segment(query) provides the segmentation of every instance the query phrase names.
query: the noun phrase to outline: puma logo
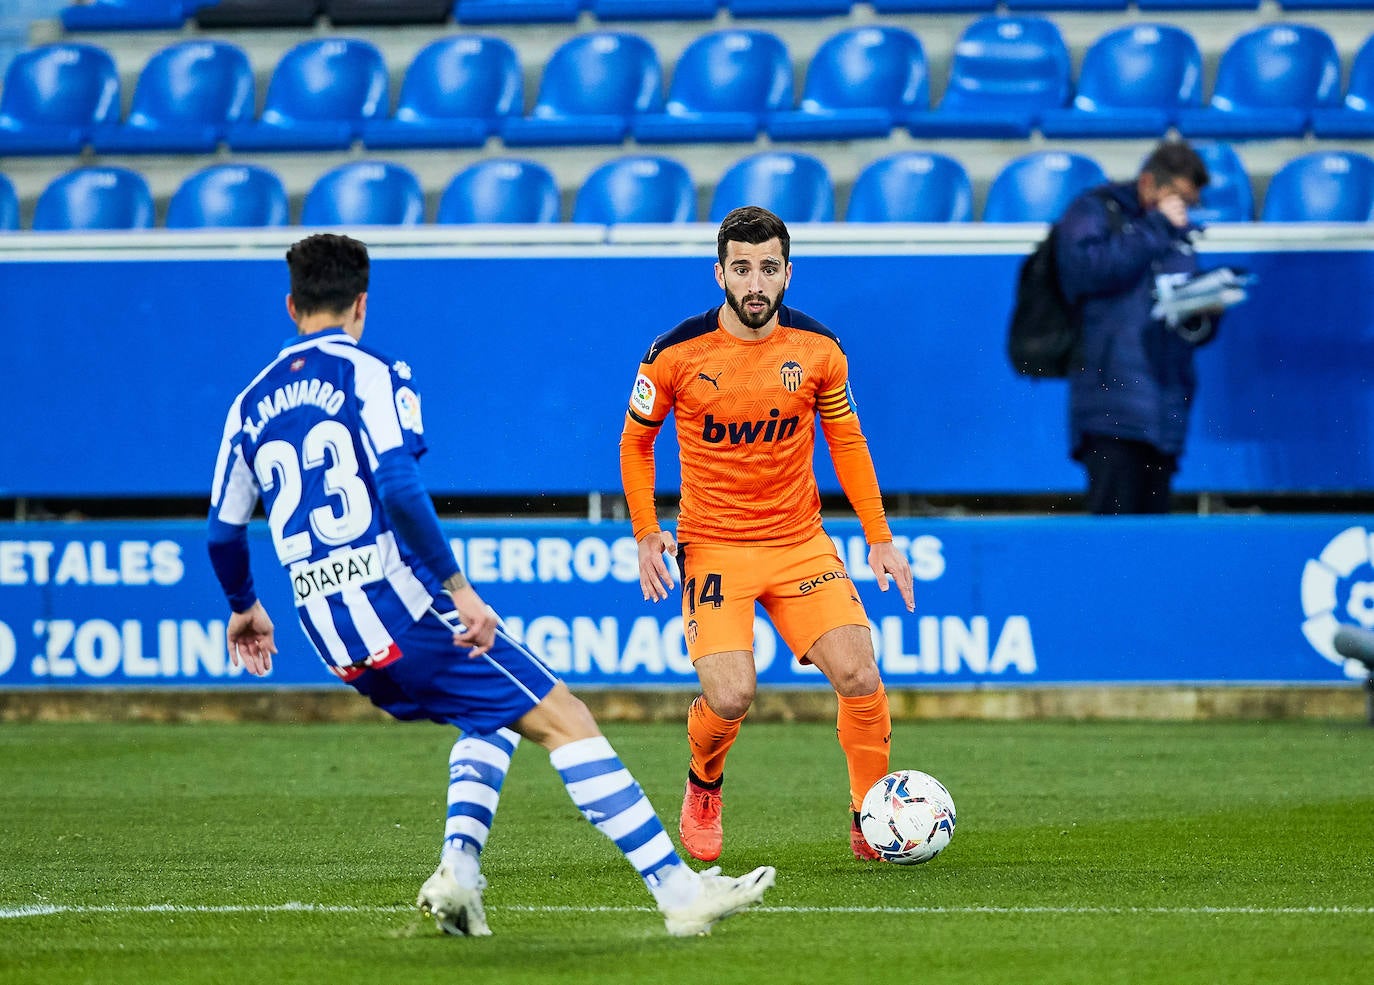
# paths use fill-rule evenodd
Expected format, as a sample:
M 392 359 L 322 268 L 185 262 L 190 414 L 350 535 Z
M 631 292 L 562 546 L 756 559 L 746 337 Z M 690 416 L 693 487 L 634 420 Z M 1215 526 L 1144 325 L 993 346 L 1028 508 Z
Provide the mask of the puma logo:
M 703 372 L 698 372 L 698 379 L 704 380 L 711 383 L 716 390 L 719 390 L 718 380 L 721 372 L 717 373 L 715 378 L 710 377 Z

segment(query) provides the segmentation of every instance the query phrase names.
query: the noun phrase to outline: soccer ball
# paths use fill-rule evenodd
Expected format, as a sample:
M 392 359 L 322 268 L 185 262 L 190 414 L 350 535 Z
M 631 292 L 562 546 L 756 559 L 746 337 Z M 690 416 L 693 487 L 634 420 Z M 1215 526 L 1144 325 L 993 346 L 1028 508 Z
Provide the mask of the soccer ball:
M 865 839 L 884 861 L 906 865 L 924 863 L 934 858 L 950 843 L 956 824 L 955 805 L 948 791 L 939 781 L 927 774 L 916 770 L 898 770 L 887 775 L 874 784 L 865 795 L 860 810 L 860 829 Z

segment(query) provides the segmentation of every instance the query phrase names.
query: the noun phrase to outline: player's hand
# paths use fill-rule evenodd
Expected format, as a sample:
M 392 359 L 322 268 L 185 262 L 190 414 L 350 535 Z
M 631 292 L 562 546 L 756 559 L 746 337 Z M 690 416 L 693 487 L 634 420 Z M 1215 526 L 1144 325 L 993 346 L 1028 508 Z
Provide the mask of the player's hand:
M 237 666 L 242 665 L 250 675 L 261 677 L 271 671 L 272 655 L 278 652 L 274 640 L 274 626 L 265 609 L 259 600 L 247 611 L 231 614 L 226 629 L 227 647 L 232 665 Z
M 1167 194 L 1160 199 L 1157 206 L 1158 209 L 1175 228 L 1185 228 L 1191 224 L 1188 212 L 1188 206 L 1184 199 L 1178 194 Z
M 464 627 L 463 631 L 455 633 L 453 640 L 456 645 L 470 648 L 469 657 L 482 656 L 489 652 L 494 644 L 499 619 L 495 613 L 469 584 L 450 592 Z
M 867 561 L 876 576 L 880 591 L 887 592 L 889 585 L 889 577 L 894 581 L 909 612 L 914 612 L 914 596 L 913 575 L 907 558 L 897 550 L 892 542 L 884 542 L 871 545 Z
M 641 589 L 645 600 L 656 602 L 666 600 L 675 583 L 670 568 L 664 561 L 665 553 L 676 558 L 677 544 L 672 534 L 664 531 L 657 531 L 646 536 L 638 541 L 638 554 Z

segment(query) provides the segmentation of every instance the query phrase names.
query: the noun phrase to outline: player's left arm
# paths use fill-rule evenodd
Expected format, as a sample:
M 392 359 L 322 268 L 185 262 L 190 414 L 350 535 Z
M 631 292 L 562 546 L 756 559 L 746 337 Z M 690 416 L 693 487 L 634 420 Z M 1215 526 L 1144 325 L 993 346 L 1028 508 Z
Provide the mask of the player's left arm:
M 912 572 L 907 558 L 896 549 L 886 518 L 876 473 L 866 439 L 862 431 L 847 376 L 847 366 L 843 356 L 837 351 L 832 369 L 817 395 L 817 408 L 822 428 L 841 487 L 860 521 L 870 547 L 868 561 L 876 577 L 880 590 L 887 592 L 890 579 L 895 582 L 908 611 L 914 611 L 914 589 Z
M 383 509 L 400 539 L 430 573 L 439 579 L 452 598 L 464 628 L 453 637 L 456 644 L 470 648 L 470 657 L 482 656 L 493 647 L 499 619 L 466 579 L 441 528 L 433 502 L 421 479 L 418 462 L 425 449 L 419 394 L 410 383 L 410 369 L 399 362 L 391 367 L 389 375 L 374 374 L 360 389 L 359 396 L 363 405 L 362 420 L 375 455 L 373 476 Z

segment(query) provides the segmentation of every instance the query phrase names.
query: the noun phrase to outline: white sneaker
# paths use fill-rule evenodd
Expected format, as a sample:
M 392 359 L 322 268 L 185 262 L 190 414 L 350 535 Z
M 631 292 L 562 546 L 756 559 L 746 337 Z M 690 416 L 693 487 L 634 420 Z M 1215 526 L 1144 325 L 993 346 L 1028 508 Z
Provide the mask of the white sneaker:
M 486 885 L 486 879 L 479 874 L 475 888 L 464 887 L 458 882 L 448 864 L 444 862 L 423 884 L 416 901 L 421 913 L 433 917 L 439 930 L 447 934 L 471 936 L 490 936 L 491 932 L 486 921 L 482 900 L 482 890 Z
M 701 885 L 699 894 L 691 903 L 681 907 L 663 909 L 667 931 L 670 935 L 682 937 L 709 934 L 715 922 L 744 910 L 761 900 L 765 891 L 774 885 L 776 872 L 772 866 L 762 866 L 740 877 L 721 876 L 719 866 L 700 872 Z

